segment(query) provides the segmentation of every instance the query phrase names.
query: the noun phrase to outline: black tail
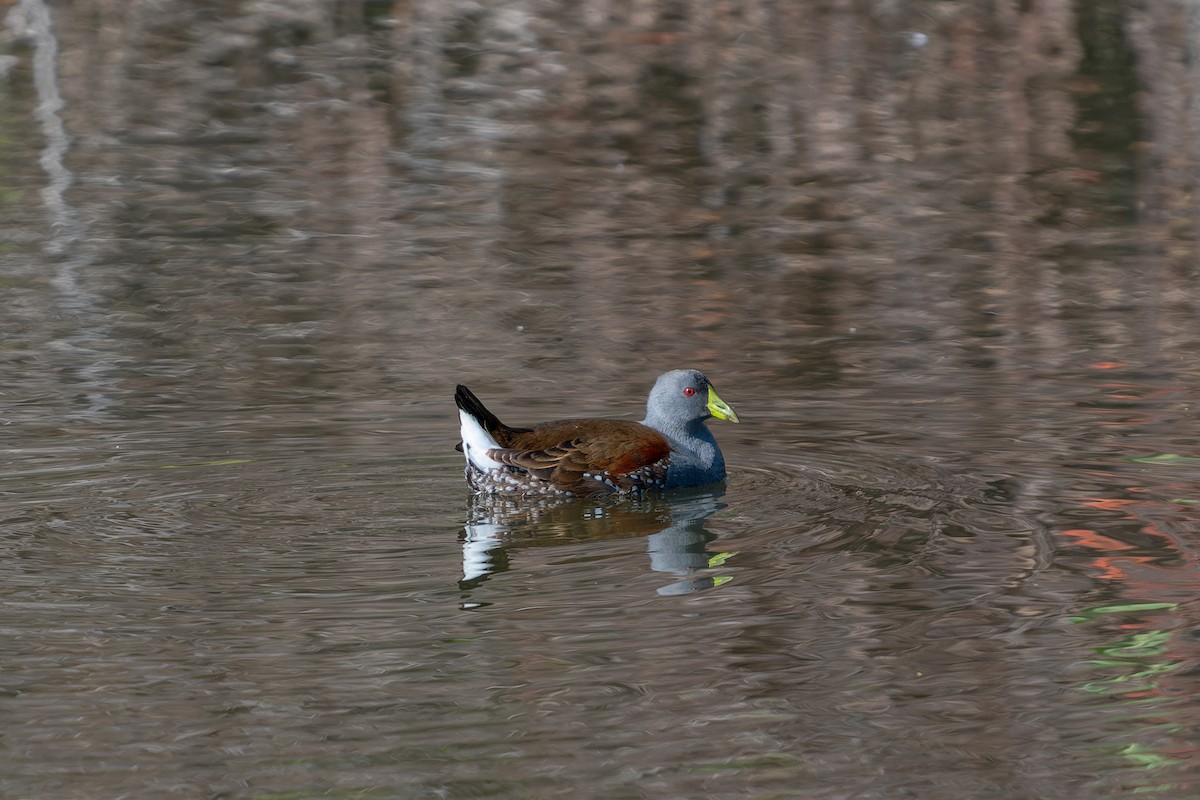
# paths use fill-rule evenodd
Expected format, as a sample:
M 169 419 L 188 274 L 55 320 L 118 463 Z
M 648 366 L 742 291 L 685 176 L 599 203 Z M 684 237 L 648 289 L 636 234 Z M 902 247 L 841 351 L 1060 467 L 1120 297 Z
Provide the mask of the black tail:
M 498 430 L 506 428 L 504 424 L 484 406 L 482 402 L 464 385 L 457 385 L 455 395 L 455 401 L 458 408 L 476 418 L 484 429 L 494 436 Z

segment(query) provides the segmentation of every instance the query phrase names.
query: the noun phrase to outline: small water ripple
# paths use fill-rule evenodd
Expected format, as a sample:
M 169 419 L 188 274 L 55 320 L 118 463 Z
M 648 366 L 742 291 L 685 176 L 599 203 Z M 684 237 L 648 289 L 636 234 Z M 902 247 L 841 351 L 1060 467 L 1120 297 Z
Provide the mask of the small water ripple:
M 959 465 L 916 456 L 897 447 L 856 441 L 824 444 L 819 448 L 754 452 L 751 462 L 741 464 L 730 482 L 732 512 L 738 515 L 730 546 L 745 556 L 740 563 L 756 563 L 755 573 L 760 578 L 776 564 L 804 572 L 806 581 L 813 570 L 844 572 L 846 578 L 839 593 L 842 602 L 878 606 L 945 609 L 979 604 L 1027 584 L 1051 563 L 1053 550 L 1044 525 L 1033 515 L 1021 512 L 999 495 L 994 484 Z M 770 559 L 754 558 L 755 551 L 770 555 Z

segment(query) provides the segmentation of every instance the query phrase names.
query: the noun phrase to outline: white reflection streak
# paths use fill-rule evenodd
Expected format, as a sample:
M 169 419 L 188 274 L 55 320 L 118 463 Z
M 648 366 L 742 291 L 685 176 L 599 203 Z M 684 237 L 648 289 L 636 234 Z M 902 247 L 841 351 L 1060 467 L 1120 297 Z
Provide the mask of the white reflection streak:
M 490 575 L 493 567 L 490 551 L 499 546 L 504 528 L 496 524 L 467 524 L 466 529 L 466 537 L 463 543 L 463 581 L 469 581 Z
M 53 255 L 64 255 L 82 236 L 82 227 L 75 211 L 66 200 L 65 194 L 73 181 L 73 175 L 63 162 L 71 142 L 59 113 L 65 104 L 59 90 L 57 70 L 58 44 L 54 34 L 52 13 L 44 0 L 24 0 L 10 12 L 6 21 L 9 30 L 32 41 L 34 46 L 32 65 L 35 92 L 39 102 L 34 111 L 46 141 L 38 161 L 50 180 L 40 193 L 50 219 L 50 235 L 45 249 Z M 79 291 L 76 282 L 75 269 L 78 265 L 69 261 L 61 266 L 56 281 L 59 289 L 78 300 Z
M 93 342 L 104 338 L 98 329 L 102 324 L 102 317 L 97 313 L 94 297 L 79 286 L 77 271 L 91 261 L 90 256 L 75 249 L 86 231 L 75 210 L 67 201 L 66 193 L 75 178 L 66 165 L 65 158 L 70 148 L 70 138 L 59 112 L 65 104 L 59 89 L 57 62 L 59 51 L 51 11 L 45 0 L 23 0 L 8 13 L 5 23 L 12 35 L 32 40 L 34 49 L 32 62 L 34 87 L 38 102 L 34 114 L 41 127 L 46 142 L 38 161 L 50 180 L 40 193 L 49 217 L 49 233 L 45 249 L 52 256 L 60 258 L 53 283 L 64 306 L 75 313 L 81 329 L 73 336 L 58 340 L 52 344 L 78 358 L 85 364 L 79 369 L 89 406 L 80 415 L 90 417 L 102 415 L 112 403 L 106 392 L 112 383 L 106 376 L 112 362 L 95 349 Z

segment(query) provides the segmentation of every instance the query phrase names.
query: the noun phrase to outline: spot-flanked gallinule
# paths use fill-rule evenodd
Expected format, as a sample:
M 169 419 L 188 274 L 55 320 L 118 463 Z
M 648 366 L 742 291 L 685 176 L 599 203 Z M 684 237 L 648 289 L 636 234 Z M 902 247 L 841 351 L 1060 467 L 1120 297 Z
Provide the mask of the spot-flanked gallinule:
M 601 418 L 567 419 L 520 428 L 505 426 L 466 386 L 458 385 L 454 397 L 460 412 L 462 448 L 467 460 L 466 479 L 475 493 L 520 496 L 589 496 L 697 486 L 720 481 L 726 476 L 723 456 L 705 421 L 711 417 L 738 423 L 736 412 L 720 398 L 706 377 L 696 370 L 676 370 L 662 374 L 649 394 L 646 417 L 641 423 Z

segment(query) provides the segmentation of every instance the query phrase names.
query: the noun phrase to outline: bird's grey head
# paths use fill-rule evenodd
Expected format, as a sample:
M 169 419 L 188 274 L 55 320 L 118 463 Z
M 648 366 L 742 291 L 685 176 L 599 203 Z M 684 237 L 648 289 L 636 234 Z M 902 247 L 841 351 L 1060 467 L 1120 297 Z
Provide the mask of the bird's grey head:
M 731 408 L 720 399 L 712 388 L 710 381 L 699 371 L 693 369 L 672 370 L 659 376 L 649 396 L 647 407 L 647 419 L 678 428 L 690 428 L 712 417 L 737 422 L 738 418 Z

